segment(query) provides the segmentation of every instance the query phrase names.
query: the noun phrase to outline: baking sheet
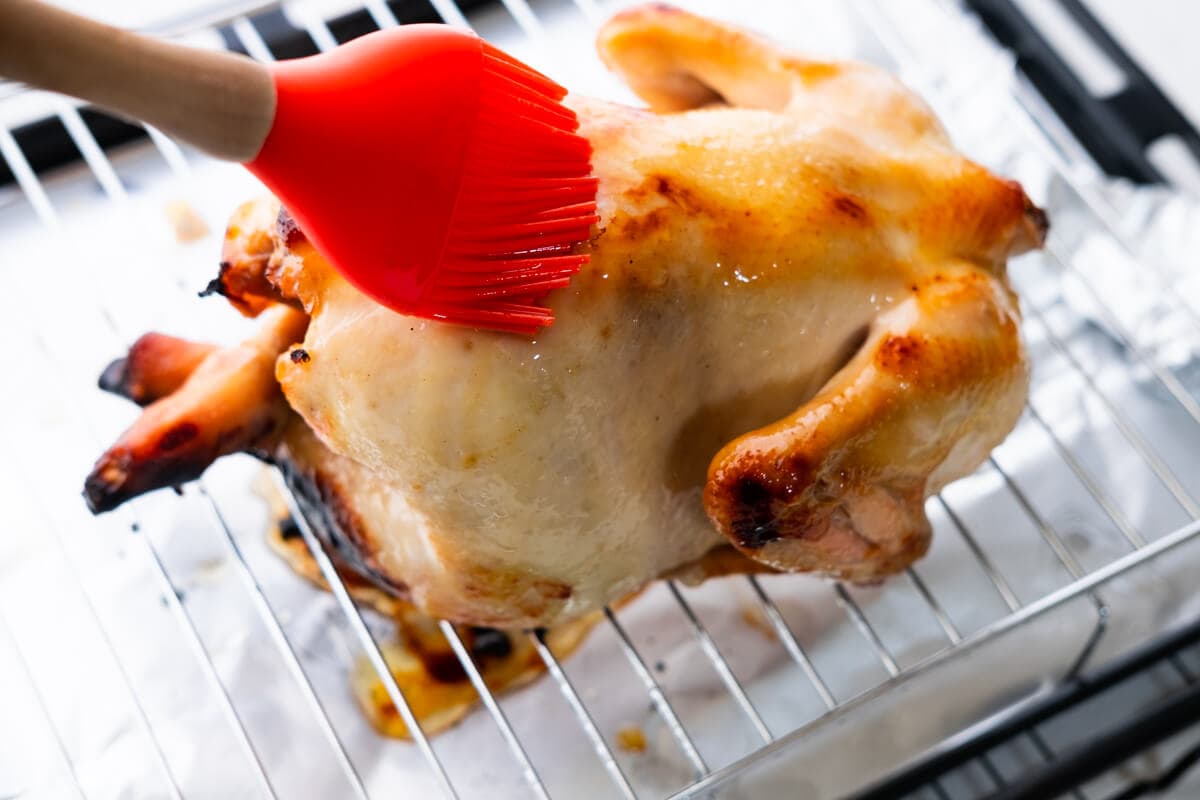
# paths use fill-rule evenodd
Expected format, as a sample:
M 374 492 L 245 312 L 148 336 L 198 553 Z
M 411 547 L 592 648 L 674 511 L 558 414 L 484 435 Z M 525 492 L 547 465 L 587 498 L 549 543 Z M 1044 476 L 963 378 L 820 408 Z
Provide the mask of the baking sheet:
M 338 767 L 337 752 L 271 635 L 254 593 L 261 587 L 359 775 L 372 795 L 433 796 L 437 786 L 415 747 L 376 736 L 350 700 L 347 672 L 359 653 L 331 599 L 291 575 L 264 546 L 267 507 L 258 489 L 261 467 L 248 458 L 225 459 L 180 497 L 164 491 L 98 520 L 87 514 L 77 493 L 91 460 L 137 411 L 93 387 L 98 370 L 145 329 L 231 342 L 248 328 L 220 300 L 198 301 L 193 294 L 212 277 L 224 217 L 257 187 L 236 169 L 189 156 L 182 176 L 148 145 L 113 158 L 123 195 L 103 188 L 82 168 L 47 181 L 58 224 L 48 230 L 15 192 L 0 197 L 0 340 L 6 343 L 0 412 L 0 705 L 0 796 L 65 796 L 77 780 L 87 797 L 163 797 L 174 783 L 188 797 L 261 797 L 256 759 L 279 797 L 349 796 L 354 784 Z M 1109 412 L 1031 321 L 1025 331 L 1036 361 L 1034 406 L 1050 430 L 1027 417 L 994 458 L 1086 571 L 1129 552 L 1131 545 L 1055 448 L 1052 431 L 1132 528 L 1151 541 L 1191 518 L 1114 425 Z M 1020 177 L 1055 218 L 1054 244 L 1110 300 L 1138 343 L 1186 381 L 1194 376 L 1194 333 L 1176 296 L 1163 295 L 1118 240 L 1097 233 L 1096 216 L 1002 114 L 1012 68 L 1003 55 L 980 51 L 954 73 L 938 70 L 955 52 L 945 45 L 912 80 L 935 88 L 956 136 L 970 154 Z M 1046 322 L 1153 447 L 1189 494 L 1199 493 L 1197 428 L 1126 347 L 1054 258 L 1031 255 L 1011 267 L 1026 300 L 1046 309 Z M 711 769 L 722 768 L 762 745 L 718 678 L 664 587 L 659 585 L 619 614 Z M 735 577 L 684 591 L 775 736 L 812 722 L 826 710 L 821 699 L 764 624 L 748 583 Z M 648 702 L 611 629 L 602 626 L 564 666 L 610 744 L 621 727 L 641 727 L 649 744 L 642 755 L 615 749 L 622 767 L 642 797 L 663 796 L 693 781 L 692 770 Z M 996 468 L 988 466 L 944 493 L 1020 601 L 1030 603 L 1073 579 Z M 800 575 L 762 580 L 838 701 L 846 701 L 888 679 L 885 667 L 825 582 Z M 500 701 L 552 796 L 618 796 L 556 686 L 545 679 Z M 588 16 L 567 2 L 535 2 L 532 7 L 547 33 L 530 37 L 502 7 L 477 18 L 481 31 L 575 88 L 627 99 L 590 54 Z M 964 637 L 1008 615 L 1007 607 L 940 504 L 929 505 L 936 529 L 933 551 L 915 570 Z M 780 1 L 735 8 L 713 2 L 688 4 L 751 24 L 808 51 L 884 59 L 884 52 L 852 8 Z M 478 712 L 433 743 L 462 797 L 525 797 L 529 790 L 490 717 Z M 1178 196 L 1102 187 L 1129 237 L 1177 281 L 1194 280 L 1184 262 L 1200 211 Z M 910 580 L 898 578 L 881 586 L 848 589 L 898 665 L 906 669 L 948 646 L 947 636 Z M 909 725 L 946 727 L 981 708 L 977 674 L 945 690 L 946 715 L 894 711 L 899 740 Z M 187 202 L 206 220 L 214 235 L 186 247 L 176 243 L 162 209 L 175 199 Z M 1179 594 L 1118 596 L 1122 609 L 1157 626 Z M 938 36 L 939 4 L 906 3 L 907 42 Z M 1086 609 L 1045 641 L 1072 652 L 1090 625 Z M 1024 646 L 999 653 L 983 674 L 991 685 L 1028 657 Z M 247 573 L 231 554 L 225 527 L 245 554 Z M 1012 694 L 1032 686 L 999 686 Z

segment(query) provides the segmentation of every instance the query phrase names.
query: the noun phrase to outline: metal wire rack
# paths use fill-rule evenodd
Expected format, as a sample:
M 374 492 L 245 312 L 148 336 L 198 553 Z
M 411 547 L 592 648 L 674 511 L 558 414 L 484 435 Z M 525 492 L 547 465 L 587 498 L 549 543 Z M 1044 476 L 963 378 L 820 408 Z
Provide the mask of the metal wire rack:
M 1122 643 L 1113 613 L 1133 603 L 1115 583 L 1172 559 L 1192 558 L 1200 526 L 1200 480 L 1192 469 L 1200 438 L 1200 401 L 1152 329 L 1122 312 L 1120 283 L 1099 283 L 1086 271 L 1082 245 L 1099 240 L 1129 264 L 1128 285 L 1156 284 L 1155 320 L 1178 320 L 1187 335 L 1200 334 L 1200 310 L 1171 289 L 1173 278 L 1161 265 L 1145 261 L 1047 114 L 1027 90 L 976 93 L 984 73 L 957 77 L 923 54 L 921 38 L 971 28 L 953 5 L 935 3 L 903 20 L 864 0 L 835 29 L 863 55 L 889 63 L 933 102 L 965 148 L 1041 190 L 1058 226 L 1045 253 L 1013 264 L 1036 368 L 1033 398 L 1016 434 L 974 475 L 929 502 L 936 543 L 932 556 L 882 588 L 857 587 L 793 576 L 725 579 L 696 589 L 667 582 L 625 609 L 606 611 L 604 626 L 577 657 L 560 664 L 537 632 L 528 633 L 549 677 L 518 696 L 494 697 L 452 625 L 440 626 L 482 702 L 483 712 L 445 737 L 426 738 L 383 659 L 379 624 L 354 606 L 298 497 L 277 481 L 332 593 L 334 606 L 315 600 L 261 549 L 262 510 L 245 500 L 256 469 L 242 460 L 219 466 L 179 498 L 152 496 L 95 521 L 74 498 L 90 458 L 130 413 L 89 388 L 96 368 L 144 328 L 173 326 L 203 331 L 214 320 L 188 297 L 212 252 L 143 238 L 161 198 L 183 191 L 216 219 L 254 185 L 233 171 L 195 158 L 156 130 L 144 130 L 150 144 L 109 154 L 74 103 L 36 95 L 79 152 L 85 167 L 46 178 L 33 169 L 9 118 L 0 118 L 0 152 L 20 191 L 0 195 L 6 255 L 1 261 L 0 330 L 10 362 L 0 403 L 0 497 L 7 514 L 0 552 L 0 661 L 2 716 L 28 721 L 34 733 L 0 733 L 0 794 L 183 796 L 539 796 L 726 796 L 776 763 L 909 691 L 1019 634 L 1034 643 L 1033 626 L 1069 609 L 1071 626 L 1054 629 L 1054 647 L 983 699 L 943 697 L 943 724 L 876 752 L 877 761 L 839 784 L 830 764 L 829 786 L 856 790 L 1001 706 L 1082 669 L 1095 654 Z M 429 0 L 445 23 L 476 27 L 553 74 L 617 3 L 510 0 L 466 14 L 450 0 Z M 413 744 L 384 743 L 366 732 L 338 679 L 355 650 L 366 655 L 415 739 Z M 263 61 L 275 56 L 261 28 L 280 5 L 258 3 L 201 16 L 233 45 Z M 355 9 L 299 1 L 282 6 L 287 20 L 322 51 L 339 44 L 329 20 Z M 787 39 L 797 17 L 829 19 L 817 4 L 761 3 L 741 21 Z M 613 746 L 615 728 L 632 719 L 649 730 L 654 759 Z M 399 23 L 410 4 L 366 0 L 361 9 L 379 28 Z M 1012 782 L 999 754 L 982 753 L 983 792 Z M 1054 752 L 1035 728 L 1027 733 L 1036 759 L 1053 760 Z M 102 277 L 117 259 L 127 268 L 119 280 Z M 1003 124 L 1007 150 L 990 141 Z

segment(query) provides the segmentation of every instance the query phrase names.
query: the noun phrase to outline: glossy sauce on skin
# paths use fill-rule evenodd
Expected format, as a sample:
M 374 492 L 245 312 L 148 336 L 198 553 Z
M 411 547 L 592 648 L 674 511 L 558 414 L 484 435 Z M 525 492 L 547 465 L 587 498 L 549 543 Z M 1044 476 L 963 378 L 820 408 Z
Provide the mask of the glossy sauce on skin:
M 922 290 L 950 258 L 1002 287 L 1003 261 L 1021 236 L 1026 201 L 1019 187 L 992 176 L 953 151 L 930 112 L 893 79 L 867 66 L 792 62 L 760 45 L 756 55 L 725 28 L 676 12 L 642 8 L 640 18 L 610 23 L 608 52 L 621 47 L 620 23 L 647 29 L 680 30 L 700 42 L 699 58 L 774 58 L 755 78 L 748 62 L 740 79 L 751 95 L 787 101 L 782 108 L 712 108 L 662 115 L 571 97 L 595 153 L 601 219 L 587 248 L 593 259 L 568 288 L 549 297 L 558 321 L 534 340 L 457 328 L 406 318 L 376 306 L 343 281 L 303 242 L 289 248 L 296 293 L 313 316 L 303 347 L 309 359 L 281 358 L 276 373 L 290 403 L 330 448 L 364 466 L 401 497 L 387 499 L 399 523 L 379 544 L 378 560 L 408 584 L 418 604 L 436 614 L 490 624 L 539 625 L 594 608 L 706 553 L 723 540 L 708 520 L 700 497 L 712 457 L 731 440 L 787 417 L 815 396 L 851 358 L 879 321 Z M 1004 435 L 1011 421 L 999 417 L 984 439 Z M 734 78 L 719 94 L 737 101 Z M 1020 396 L 1024 385 L 1010 380 L 1000 385 Z
M 690 577 L 755 570 L 812 571 L 851 580 L 878 580 L 921 556 L 930 538 L 922 501 L 943 483 L 970 472 L 1011 429 L 1024 401 L 1028 375 L 1004 259 L 1041 243 L 1046 220 L 1018 187 L 956 154 L 927 108 L 893 79 L 865 65 L 805 61 L 739 31 L 660 5 L 623 11 L 600 30 L 601 57 L 662 114 L 571 97 L 594 149 L 601 219 L 585 247 L 592 261 L 570 286 L 549 298 L 560 321 L 533 340 L 440 325 L 393 314 L 356 292 L 316 254 L 296 225 L 269 202 L 247 204 L 234 215 L 214 289 L 248 314 L 266 307 L 255 339 L 213 352 L 172 392 L 189 359 L 177 342 L 162 349 L 181 369 L 147 352 L 130 355 L 166 380 L 155 386 L 118 367 L 110 387 L 148 396 L 168 390 L 102 458 L 87 485 L 95 508 L 189 477 L 225 452 L 254 449 L 314 482 L 313 504 L 341 531 L 356 565 L 433 616 L 502 629 L 547 626 L 594 610 L 659 576 Z

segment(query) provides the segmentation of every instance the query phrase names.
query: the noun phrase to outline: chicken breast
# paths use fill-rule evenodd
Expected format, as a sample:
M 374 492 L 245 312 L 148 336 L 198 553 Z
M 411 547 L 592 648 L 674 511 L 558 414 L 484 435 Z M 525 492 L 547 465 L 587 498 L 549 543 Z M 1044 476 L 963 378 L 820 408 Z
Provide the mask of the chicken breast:
M 998 178 L 956 152 L 930 111 L 895 79 L 867 65 L 801 59 L 743 32 L 673 9 L 652 5 L 619 14 L 600 31 L 600 54 L 651 106 L 646 110 L 570 96 L 593 149 L 601 219 L 585 249 L 591 260 L 568 288 L 548 297 L 558 322 L 532 339 L 454 327 L 403 316 L 376 305 L 338 276 L 281 211 L 273 235 L 273 256 L 239 227 L 243 257 L 229 260 L 215 286 L 245 310 L 265 301 L 298 305 L 310 316 L 305 334 L 276 363 L 275 377 L 298 421 L 275 444 L 278 456 L 324 476 L 324 498 L 371 570 L 432 615 L 496 628 L 541 626 L 575 618 L 675 570 L 803 570 L 860 581 L 899 571 L 926 551 L 929 535 L 923 500 L 948 481 L 972 471 L 1015 425 L 1029 380 L 1016 303 L 1005 278 L 1006 258 L 1041 243 L 1046 221 L 1016 183 Z M 269 217 L 260 204 L 243 210 L 244 221 Z

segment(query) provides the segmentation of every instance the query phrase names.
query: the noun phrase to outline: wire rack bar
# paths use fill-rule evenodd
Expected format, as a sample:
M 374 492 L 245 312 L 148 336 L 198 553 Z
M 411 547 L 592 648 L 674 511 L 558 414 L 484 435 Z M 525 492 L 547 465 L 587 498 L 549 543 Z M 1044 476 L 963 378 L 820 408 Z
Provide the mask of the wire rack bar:
M 178 621 L 206 679 L 221 698 L 221 712 L 232 726 L 234 735 L 247 758 L 255 768 L 259 786 L 265 795 L 274 796 L 274 791 L 269 778 L 210 656 L 199 635 L 190 616 L 184 608 L 153 544 L 148 537 L 137 536 L 143 543 L 155 578 L 168 609 Z M 75 110 L 63 100 L 60 115 L 81 154 L 93 156 L 86 161 L 110 197 L 119 200 L 125 197 L 124 189 L 102 150 Z M 130 680 L 119 660 L 111 640 L 105 635 L 106 643 L 112 652 L 158 760 L 175 795 L 179 790 Z M 74 409 L 78 418 L 83 421 L 91 438 L 96 439 L 95 429 L 85 409 L 80 406 L 78 397 L 66 387 L 60 387 L 60 394 Z M 36 339 L 36 345 L 41 351 L 46 365 L 57 365 L 57 359 L 41 339 Z M 137 530 L 137 523 L 128 510 L 124 509 L 116 513 L 126 519 L 131 529 Z M 63 370 L 59 367 L 49 370 L 50 383 L 58 383 Z M 27 169 L 29 165 L 17 147 L 14 153 Z M 51 230 L 58 226 L 51 220 L 45 220 Z M 105 314 L 104 319 L 111 329 L 113 320 Z M 60 547 L 66 548 L 60 539 Z
M 1193 326 L 1200 330 L 1200 312 L 1175 291 L 1175 287 L 1171 285 L 1169 271 L 1153 259 L 1146 259 L 1141 256 L 1136 245 L 1125 232 L 1114 207 L 1093 188 L 1079 179 L 1076 172 L 1060 153 L 1038 123 L 1039 113 L 1034 109 L 1035 98 L 1040 99 L 1035 90 L 1025 80 L 1015 80 L 1010 93 L 1013 103 L 1004 109 L 1006 116 L 1014 121 L 1026 134 L 1025 138 L 1052 167 L 1060 180 L 1070 188 L 1099 225 L 1126 256 L 1139 263 L 1148 265 L 1163 297 L 1171 297 L 1189 318 Z M 1099 300 L 1101 307 L 1107 308 L 1107 304 Z M 1086 276 L 1080 281 L 1086 284 Z
M 1108 629 L 1108 623 L 1110 615 L 1110 609 L 1096 593 L 1091 593 L 1090 598 L 1094 605 L 1097 616 L 1093 629 L 1076 658 L 1064 675 L 1064 680 L 1071 680 L 1077 677 L 1083 670 L 1092 657 Z
M 1036 510 L 1024 492 L 1007 471 L 1002 468 L 993 456 L 989 456 L 988 462 L 1004 481 L 1005 485 L 1055 554 L 1059 561 L 1068 571 L 1073 579 L 1079 579 L 1084 575 L 1085 571 L 1054 529 L 1050 526 Z
M 1022 605 L 1007 581 L 984 551 L 967 526 L 942 495 L 937 495 L 937 501 L 958 532 L 975 559 L 982 568 L 995 589 L 1002 599 L 1010 612 L 1016 612 Z
M 1142 364 L 1150 370 L 1157 380 L 1172 396 L 1196 423 L 1200 425 L 1200 404 L 1173 373 L 1161 365 L 1158 359 L 1154 357 L 1135 341 L 1130 331 L 1117 317 L 1109 305 L 1100 295 L 1091 281 L 1087 280 L 1072 259 L 1063 256 L 1052 242 L 1048 242 L 1045 249 L 1046 256 L 1062 270 L 1075 278 L 1074 283 L 1083 287 L 1093 300 L 1105 323 L 1118 342 Z
M 184 607 L 160 557 L 149 537 L 139 536 L 145 545 L 153 573 L 168 607 L 181 623 L 181 627 L 206 679 L 221 698 L 221 711 L 233 729 L 235 738 L 254 767 L 260 789 L 269 796 L 276 796 L 271 780 L 238 712 L 190 615 Z M 75 108 L 60 98 L 57 112 L 72 139 L 105 192 L 112 200 L 123 201 L 128 198 L 125 189 L 107 157 Z M 93 439 L 98 439 L 87 413 L 73 393 L 65 392 L 80 419 L 84 420 Z M 111 316 L 104 314 L 103 318 L 113 334 L 118 334 Z M 46 359 L 52 362 L 57 360 L 44 344 L 39 342 Z M 136 523 L 126 509 L 117 512 L 130 519 L 130 527 L 136 530 Z
M 239 744 L 254 767 L 260 790 L 266 795 L 274 798 L 278 796 L 268 774 L 226 687 L 222 681 L 210 654 L 201 639 L 193 621 L 181 602 L 159 555 L 147 537 L 138 535 L 147 543 L 145 550 L 150 557 L 156 582 L 168 605 L 180 620 L 187 642 L 192 648 L 207 680 L 217 692 L 221 700 L 221 711 L 229 723 Z
M 574 4 L 583 14 L 590 24 L 597 26 L 604 21 L 604 15 L 595 0 L 574 0 Z
M 221 713 L 226 717 L 240 746 L 255 769 L 255 775 L 262 793 L 273 798 L 278 796 L 268 774 L 225 685 L 222 681 L 210 654 L 205 646 L 193 621 L 181 602 L 159 555 L 147 537 L 138 535 L 146 543 L 145 552 L 149 555 L 155 580 L 169 607 L 178 618 L 185 633 L 185 638 L 192 649 L 207 680 L 221 698 Z
M 138 727 L 150 746 L 155 763 L 166 782 L 170 796 L 178 800 L 183 797 L 181 790 L 167 760 L 161 744 L 154 733 L 145 708 L 135 690 L 133 681 L 120 657 L 107 629 L 101 621 L 97 610 L 92 599 L 84 589 L 82 579 L 66 551 L 66 547 L 56 526 L 48 522 L 47 526 L 51 531 L 64 562 L 76 585 L 80 587 L 80 594 L 89 616 L 95 621 L 95 630 L 112 656 L 113 662 L 130 703 L 134 711 Z M 55 729 L 55 737 L 60 736 Z
M 1071 189 L 1087 211 L 1125 255 L 1136 262 L 1148 265 L 1163 297 L 1171 297 L 1190 319 L 1193 326 L 1200 330 L 1200 312 L 1174 290 L 1169 271 L 1153 259 L 1143 259 L 1136 245 L 1125 232 L 1116 210 L 1097 190 L 1080 179 L 1077 172 L 1058 149 L 1055 142 L 1046 132 L 1042 120 L 1045 116 L 1054 114 L 1029 81 L 1019 74 L 1010 86 L 1011 103 L 1004 106 L 1003 113 L 1025 133 L 1024 142 L 1034 147 L 1039 155 L 1046 160 L 1060 180 Z M 907 72 L 912 72 L 918 61 L 917 54 L 880 20 L 880 16 L 865 8 L 862 0 L 853 3 L 859 16 L 871 29 L 882 45 Z M 938 89 L 927 80 L 921 80 L 919 88 L 924 95 L 933 98 L 939 95 Z M 1097 295 L 1082 273 L 1081 281 L 1106 313 L 1108 305 Z M 938 0 L 944 11 L 954 13 L 960 10 L 951 0 Z M 1072 137 L 1070 143 L 1072 151 L 1082 158 L 1090 158 Z M 879 11 L 887 7 L 874 0 L 870 4 Z
M 246 17 L 240 17 L 231 22 L 231 28 L 251 58 L 264 63 L 269 63 L 275 60 L 268 46 L 250 20 Z
M 900 674 L 900 670 L 895 660 L 865 616 L 861 609 L 847 591 L 844 584 L 840 582 L 834 582 L 833 587 L 838 602 L 847 613 L 855 626 L 869 643 L 881 663 L 892 679 Z
M 56 229 L 59 223 L 58 215 L 49 200 L 38 178 L 12 134 L 7 127 L 0 126 L 0 154 L 8 165 L 17 182 L 42 224 L 49 229 Z
M 275 473 L 276 483 L 300 532 L 333 596 L 381 681 L 386 693 L 404 722 L 415 743 L 434 773 L 445 796 L 457 799 L 456 793 L 443 766 L 432 748 L 424 731 L 395 680 L 376 642 L 327 553 L 282 475 Z
M 756 575 L 747 575 L 746 579 L 754 592 L 764 613 L 779 637 L 780 641 L 793 660 L 802 670 L 828 710 L 835 708 L 837 701 L 800 644 L 776 605 L 763 588 Z
M 1058 454 L 1095 501 L 1109 517 L 1134 550 L 1145 545 L 1146 541 L 1119 509 L 1114 506 L 1107 494 L 1102 490 L 1088 471 L 1078 460 L 1037 409 L 1031 398 L 1025 409 L 1026 413 L 1047 435 Z M 1064 545 L 1063 552 L 1068 552 Z
M 524 777 L 530 788 L 537 797 L 549 800 L 549 794 L 509 721 L 490 690 L 453 625 L 443 619 L 438 625 L 451 647 L 485 707 L 488 711 L 521 769 Z M 303 25 L 319 49 L 324 52 L 334 49 L 338 43 L 324 20 L 303 7 L 298 7 Z M 327 581 L 341 581 L 335 572 L 333 578 L 327 577 Z
M 493 719 L 512 754 L 522 768 L 524 778 L 535 795 L 546 800 L 550 799 L 543 782 L 507 718 L 474 662 L 470 654 L 454 626 L 448 621 L 440 620 L 439 627 L 458 659 L 481 700 Z
M 1049 325 L 1041 310 L 1030 305 L 1050 342 L 1081 376 L 1092 393 L 1101 400 L 1117 428 L 1143 459 L 1184 510 L 1194 519 L 1197 515 L 1197 504 L 1178 479 L 1095 382 Z M 1047 256 L 1058 263 L 1059 267 L 1078 278 L 1095 302 L 1112 333 L 1155 377 L 1196 423 L 1200 423 L 1200 406 L 1174 375 L 1135 343 L 1125 326 L 1113 314 L 1109 305 L 1070 259 L 1063 257 L 1052 243 L 1047 249 Z M 1019 92 L 1015 92 L 1015 98 L 1024 113 L 1019 115 L 1030 136 L 1097 219 L 1131 258 L 1140 261 L 1135 249 L 1125 237 L 1113 214 L 1105 214 L 1095 196 L 1077 181 L 1073 173 L 1038 128 L 1034 114 Z M 1033 407 L 1031 400 L 1029 412 L 1049 436 L 1064 460 L 1135 550 L 1144 545 L 1145 539 L 1108 500 Z M 879 25 L 874 24 L 878 37 L 902 64 L 911 64 L 915 58 Z M 1047 540 L 1066 567 L 1077 577 L 1082 570 L 1055 535 Z M 1164 295 L 1174 295 L 1165 274 L 1155 264 L 1154 275 Z M 1200 328 L 1200 317 L 1190 303 L 1175 297 L 1194 325 Z M 1006 473 L 999 470 L 1027 512 L 1032 512 L 1031 506 Z M 1093 594 L 1099 615 L 1098 634 L 1103 632 L 1106 608 L 1101 600 Z M 1052 530 L 1032 514 L 1044 536 Z M 1080 657 L 1083 661 L 1091 653 L 1089 647 Z M 1074 796 L 1083 797 L 1076 789 Z
M 709 770 L 704 760 L 657 682 L 649 670 L 624 629 L 610 608 L 605 608 L 605 615 L 617 635 L 629 663 L 643 684 L 653 704 L 687 759 L 696 771 L 697 777 L 707 774 Z
M 1030 302 L 1025 306 L 1031 312 L 1041 328 L 1046 339 L 1058 354 L 1064 358 L 1081 377 L 1092 395 L 1099 400 L 1122 435 L 1134 448 L 1185 512 L 1192 518 L 1200 517 L 1200 506 L 1179 480 L 1175 474 L 1153 450 L 1143 436 L 1137 431 L 1120 410 L 1098 386 L 1092 376 L 1086 371 L 1067 345 L 1053 330 L 1046 319 L 1043 311 Z
M 440 16 L 445 23 L 463 28 L 471 28 L 471 25 L 453 0 L 428 0 L 429 4 L 434 8 L 436 13 Z
M 336 758 L 359 797 L 366 797 L 366 791 L 301 665 L 261 587 L 246 564 L 240 549 L 211 495 L 204 488 L 201 480 L 200 491 L 234 557 L 233 562 L 239 575 L 249 590 L 252 601 L 306 701 L 317 715 L 318 725 L 334 749 Z M 87 161 L 108 194 L 117 199 L 125 197 L 124 188 L 104 153 L 73 107 L 63 112 L 76 123 L 67 128 L 83 154 L 93 154 Z M 170 167 L 181 177 L 186 177 L 191 173 L 181 151 L 173 141 L 150 126 L 145 127 Z M 213 671 L 217 687 L 226 698 L 227 714 L 236 725 L 236 733 L 243 747 L 251 753 L 261 776 L 269 787 L 270 781 L 226 690 Z M 152 554 L 169 585 L 170 581 L 156 553 Z M 211 658 L 201 644 L 204 658 L 211 666 Z M 174 596 L 173 584 L 169 595 Z
M 312 39 L 319 51 L 324 52 L 332 50 L 338 46 L 338 42 L 325 22 L 308 4 L 298 3 L 287 7 L 298 17 L 302 26 Z
M 105 192 L 111 199 L 120 201 L 127 199 L 127 192 L 111 163 L 82 118 L 77 108 L 69 103 L 65 98 L 56 96 L 55 101 L 56 113 L 93 174 Z
M 769 729 L 712 638 L 680 591 L 675 581 L 666 581 L 668 590 L 682 610 L 700 646 L 712 664 L 718 675 L 765 745 L 774 739 Z
M 776 739 L 772 744 L 764 747 L 755 757 L 763 757 L 778 752 L 820 725 L 849 714 L 855 709 L 876 699 L 885 692 L 891 691 L 898 682 L 913 679 L 936 668 L 950 657 L 956 657 L 1069 602 L 1092 594 L 1109 581 L 1193 541 L 1200 541 L 1200 519 L 1151 542 L 1141 549 L 1117 558 L 1066 586 L 1051 592 L 1007 615 L 971 633 L 954 650 L 943 650 L 926 658 L 892 678 L 832 708 L 825 714 Z M 742 767 L 745 760 L 739 760 L 706 776 L 696 784 L 672 796 L 670 800 L 678 800 L 718 785 Z
M 1064 461 L 1135 549 L 1145 546 L 1145 539 L 1111 503 L 1036 410 L 1031 401 L 1027 406 L 1028 412 L 1046 432 Z M 1019 96 L 1014 97 L 1025 113 L 1022 126 L 1032 129 L 1027 138 L 1036 143 L 1049 159 L 1061 177 L 1068 182 L 1105 228 L 1119 243 L 1132 259 L 1139 260 L 1137 253 L 1121 235 L 1115 218 L 1107 218 L 1088 202 L 1086 194 L 1074 179 L 1068 166 L 1050 146 L 1044 135 L 1038 131 L 1033 113 L 1022 102 Z M 915 54 L 864 7 L 861 2 L 855 2 L 859 16 L 872 30 L 881 44 L 904 69 L 910 71 L 916 63 Z M 1061 559 L 1065 556 L 1074 564 L 1073 575 L 1079 572 L 1078 564 L 1065 548 L 1051 544 Z M 939 91 L 927 81 L 920 81 L 922 90 L 928 93 L 930 97 L 938 97 Z M 1107 304 L 1097 297 L 1098 306 L 1107 310 Z M 1051 530 L 1045 526 L 1039 526 L 1044 535 Z M 1015 485 L 1001 469 L 1011 488 Z M 1025 506 L 1027 511 L 1033 510 L 1026 501 Z M 1169 381 L 1163 384 L 1170 390 Z
M 906 575 L 913 586 L 924 601 L 947 637 L 951 645 L 957 645 L 962 639 L 961 635 L 957 628 L 933 595 L 923 580 L 915 569 L 910 567 L 906 571 Z
M 363 0 L 363 4 L 372 18 L 373 22 L 379 29 L 383 29 L 396 26 L 400 24 L 398 19 L 388 6 L 383 0 Z
M 33 674 L 7 622 L 2 608 L 0 608 L 0 637 L 7 639 L 10 645 L 7 650 L 14 658 L 31 691 L 32 697 L 51 732 L 53 741 L 71 779 L 76 794 L 81 798 L 87 797 L 72 759 L 59 731 L 54 724 L 44 697 L 33 678 Z M 180 797 L 176 788 L 174 796 Z
M 322 734 L 333 749 L 337 761 L 353 788 L 356 796 L 366 799 L 367 792 L 317 693 L 288 638 L 261 585 L 250 569 L 240 546 L 213 496 L 202 478 L 197 481 L 199 494 L 210 511 L 215 531 L 228 549 L 235 572 L 248 591 L 255 610 L 284 661 L 286 668 L 293 678 L 306 703 L 313 712 Z M 181 179 L 190 178 L 191 170 L 180 148 L 173 140 L 150 126 L 145 126 L 158 149 L 173 172 Z
M 79 593 L 87 614 L 94 623 L 93 629 L 99 637 L 111 657 L 127 699 L 132 707 L 139 730 L 150 745 L 154 760 L 166 783 L 171 797 L 177 800 L 182 797 L 180 789 L 159 742 L 152 729 L 147 712 L 134 688 L 134 683 L 119 655 L 117 650 L 81 577 L 68 553 L 68 549 L 56 524 L 46 516 L 44 507 L 37 501 L 38 511 L 44 520 L 65 567 Z M 13 452 L 12 447 L 5 447 L 6 451 Z M 54 728 L 54 736 L 59 737 L 58 731 Z M 36 495 L 29 486 L 31 495 Z M 27 482 L 29 477 L 23 476 Z
M 500 0 L 504 6 L 525 34 L 534 42 L 542 42 L 545 37 L 545 30 L 540 21 L 534 13 L 527 0 Z
M 215 28 L 228 23 L 235 17 L 250 16 L 279 8 L 282 4 L 281 0 L 223 0 L 210 6 L 183 12 L 139 30 L 147 34 L 168 37 L 182 35 L 200 30 Z
M 340 767 L 352 786 L 356 796 L 365 800 L 369 797 L 362 781 L 333 725 L 331 720 L 265 593 L 261 585 L 249 567 L 244 555 L 232 531 L 214 499 L 201 482 L 199 492 L 204 498 L 229 553 L 236 572 L 249 591 L 253 605 L 307 704 L 312 711 L 323 736 L 328 742 Z
M 147 124 L 143 124 L 143 128 L 173 172 L 182 179 L 189 179 L 192 175 L 191 167 L 179 145 L 156 128 Z
M 906 573 L 915 588 L 930 607 L 938 621 L 951 647 L 958 645 L 962 640 L 962 636 L 956 627 L 938 603 L 915 569 L 910 567 Z M 996 789 L 1002 788 L 1004 784 L 1002 777 L 988 755 L 984 753 L 979 756 L 979 761 Z M 945 796 L 945 792 L 939 780 L 935 779 L 933 783 L 934 792 L 941 796 Z
M 544 640 L 544 633 L 540 631 L 529 631 L 528 635 L 551 676 L 559 687 L 561 692 L 590 740 L 597 755 L 615 785 L 626 800 L 636 800 L 636 794 L 595 722 L 558 660 Z

